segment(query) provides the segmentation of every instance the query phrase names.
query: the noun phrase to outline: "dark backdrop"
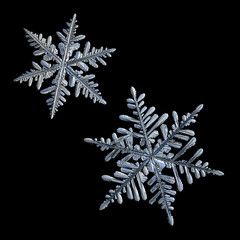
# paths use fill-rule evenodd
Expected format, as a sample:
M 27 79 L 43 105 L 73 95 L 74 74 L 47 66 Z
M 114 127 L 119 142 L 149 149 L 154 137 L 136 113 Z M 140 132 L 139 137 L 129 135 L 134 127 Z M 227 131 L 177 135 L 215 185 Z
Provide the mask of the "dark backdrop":
M 215 236 L 231 232 L 232 209 L 228 182 L 231 175 L 229 160 L 229 148 L 224 135 L 229 133 L 235 127 L 229 124 L 230 107 L 235 100 L 232 91 L 235 78 L 229 77 L 231 71 L 227 66 L 230 60 L 231 35 L 229 10 L 221 5 L 174 5 L 164 6 L 148 3 L 132 5 L 120 2 L 104 3 L 85 3 L 74 1 L 53 3 L 49 2 L 39 2 L 23 3 L 5 9 L 10 12 L 3 22 L 9 27 L 7 49 L 6 60 L 7 75 L 2 81 L 7 82 L 7 87 L 2 91 L 6 94 L 2 103 L 4 110 L 3 118 L 7 121 L 2 126 L 5 133 L 3 149 L 8 153 L 1 158 L 6 165 L 3 169 L 4 177 L 2 182 L 6 204 L 2 207 L 7 213 L 3 220 L 9 228 L 8 235 L 31 236 L 33 240 L 38 236 L 61 236 L 66 233 L 67 239 L 89 238 L 93 236 L 111 239 L 119 236 L 123 238 L 140 238 L 145 231 L 150 238 L 175 237 Z M 128 200 L 125 196 L 123 205 L 111 204 L 104 212 L 98 209 L 111 185 L 100 178 L 102 174 L 112 174 L 116 169 L 114 160 L 108 163 L 104 162 L 105 153 L 83 141 L 85 137 L 109 137 L 119 127 L 127 128 L 132 125 L 119 121 L 119 114 L 131 114 L 126 105 L 126 100 L 130 95 L 130 86 L 135 86 L 138 93 L 146 93 L 146 106 L 155 106 L 159 115 L 166 112 L 170 115 L 174 109 L 180 116 L 195 109 L 197 105 L 203 103 L 204 107 L 192 129 L 196 132 L 197 146 L 193 148 L 192 153 L 200 147 L 204 148 L 203 161 L 209 161 L 210 167 L 224 171 L 226 176 L 220 177 L 209 175 L 188 185 L 183 175 L 184 191 L 177 193 L 173 214 L 176 224 L 172 227 L 168 224 L 166 213 L 157 205 L 150 205 L 145 201 L 137 202 Z M 76 12 L 79 26 L 78 33 L 86 35 L 81 45 L 81 51 L 87 40 L 98 49 L 102 46 L 117 49 L 112 58 L 106 59 L 107 67 L 101 66 L 97 69 L 90 67 L 89 73 L 96 74 L 95 81 L 99 83 L 99 88 L 107 102 L 105 106 L 80 96 L 76 99 L 71 88 L 72 95 L 51 121 L 45 101 L 48 97 L 40 94 L 35 85 L 28 87 L 26 83 L 20 84 L 12 80 L 31 68 L 31 61 L 39 62 L 40 58 L 32 56 L 33 48 L 28 45 L 23 28 L 45 36 L 52 35 L 54 44 L 59 43 L 55 31 L 61 31 Z M 168 118 L 168 125 L 172 125 L 172 119 Z

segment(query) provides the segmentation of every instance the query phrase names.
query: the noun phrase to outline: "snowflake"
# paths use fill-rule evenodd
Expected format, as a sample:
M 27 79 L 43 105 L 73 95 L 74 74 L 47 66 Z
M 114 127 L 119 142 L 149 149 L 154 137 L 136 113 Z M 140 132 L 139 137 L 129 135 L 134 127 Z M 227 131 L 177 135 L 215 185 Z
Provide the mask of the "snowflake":
M 80 46 L 79 41 L 85 38 L 84 34 L 76 36 L 77 22 L 75 13 L 73 17 L 68 24 L 67 22 L 68 29 L 62 29 L 63 33 L 57 31 L 57 35 L 61 41 L 58 46 L 60 53 L 60 57 L 58 54 L 58 50 L 54 44 L 52 44 L 52 37 L 43 38 L 42 34 L 35 34 L 25 29 L 26 35 L 31 46 L 37 49 L 32 53 L 36 56 L 43 55 L 43 60 L 40 61 L 41 66 L 35 62 L 32 62 L 34 68 L 18 77 L 14 81 L 24 82 L 28 81 L 28 85 L 31 86 L 34 79 L 37 83 L 36 85 L 38 90 L 40 89 L 44 80 L 52 77 L 55 72 L 57 73 L 52 83 L 52 85 L 40 91 L 43 94 L 51 93 L 51 97 L 46 101 L 49 106 L 50 114 L 51 118 L 53 118 L 59 106 L 66 102 L 65 95 L 70 95 L 70 93 L 66 86 L 75 87 L 75 96 L 78 97 L 82 88 L 82 93 L 87 99 L 88 95 L 92 99 L 94 103 L 97 101 L 103 104 L 107 103 L 101 96 L 101 94 L 97 88 L 98 84 L 91 80 L 96 76 L 92 74 L 83 76 L 83 71 L 87 72 L 89 68 L 88 64 L 96 68 L 98 67 L 98 62 L 106 66 L 106 62 L 102 58 L 111 57 L 111 53 L 115 51 L 114 47 L 111 49 L 103 48 L 97 49 L 93 46 L 90 50 L 90 42 L 86 42 L 83 52 L 77 51 Z M 73 70 L 75 66 L 79 67 L 79 70 Z M 68 74 L 70 78 L 66 79 L 66 74 Z M 54 63 L 50 64 L 51 59 Z M 75 51 L 74 57 L 72 56 Z
M 144 201 L 148 198 L 144 184 L 146 180 L 151 192 L 153 195 L 149 201 L 149 205 L 157 201 L 167 213 L 169 223 L 173 225 L 174 221 L 171 212 L 174 208 L 170 205 L 175 200 L 174 196 L 177 192 L 172 189 L 172 185 L 176 183 L 178 191 L 183 191 L 183 184 L 180 177 L 179 172 L 186 175 L 187 181 L 190 185 L 193 181 L 193 174 L 196 178 L 205 177 L 208 172 L 219 176 L 224 175 L 222 171 L 210 169 L 207 162 L 203 163 L 200 159 L 193 163 L 203 152 L 203 149 L 198 149 L 189 160 L 181 159 L 186 151 L 196 144 L 196 140 L 194 131 L 184 128 L 197 121 L 193 118 L 197 117 L 198 113 L 204 106 L 200 105 L 192 112 L 182 116 L 182 120 L 180 122 L 178 115 L 174 110 L 172 113 L 174 123 L 169 130 L 165 122 L 169 115 L 165 113 L 160 117 L 156 114 L 153 114 L 156 108 L 152 107 L 148 108 L 144 105 L 144 93 L 137 98 L 135 89 L 132 86 L 131 93 L 133 98 L 127 98 L 127 107 L 133 110 L 133 117 L 125 115 L 120 115 L 121 120 L 134 123 L 135 132 L 132 127 L 128 130 L 123 128 L 118 128 L 117 132 L 122 135 L 118 137 L 116 133 L 112 133 L 112 141 L 110 138 L 97 140 L 98 139 L 84 138 L 85 142 L 93 144 L 99 147 L 102 151 L 110 149 L 110 153 L 105 157 L 105 161 L 115 158 L 120 153 L 125 154 L 123 158 L 117 161 L 117 166 L 121 169 L 115 172 L 113 177 L 108 175 L 103 175 L 102 179 L 109 182 L 113 182 L 117 183 L 115 190 L 111 189 L 99 209 L 104 210 L 108 205 L 116 200 L 120 204 L 123 202 L 122 193 L 127 193 L 127 198 L 139 201 L 141 197 Z M 173 176 L 162 174 L 167 169 L 172 170 Z M 160 132 L 156 129 L 160 127 L 162 138 L 158 137 Z M 177 153 L 172 153 L 175 147 Z M 134 143 L 137 139 L 139 144 Z

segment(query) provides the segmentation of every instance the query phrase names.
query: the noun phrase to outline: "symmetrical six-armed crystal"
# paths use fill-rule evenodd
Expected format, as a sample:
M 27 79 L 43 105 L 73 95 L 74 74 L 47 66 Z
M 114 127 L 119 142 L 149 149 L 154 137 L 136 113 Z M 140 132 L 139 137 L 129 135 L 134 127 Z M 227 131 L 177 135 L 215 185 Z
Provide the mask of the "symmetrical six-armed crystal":
M 140 195 L 143 200 L 147 200 L 147 194 L 144 185 L 145 181 L 150 187 L 150 192 L 155 195 L 148 201 L 152 205 L 158 198 L 158 203 L 165 209 L 168 217 L 169 222 L 172 226 L 174 222 L 171 213 L 173 209 L 171 203 L 175 200 L 173 196 L 177 193 L 172 188 L 172 184 L 176 183 L 178 191 L 183 191 L 183 184 L 179 175 L 179 170 L 181 174 L 186 174 L 187 181 L 190 185 L 193 181 L 192 173 L 197 178 L 204 177 L 207 173 L 211 173 L 215 175 L 222 176 L 223 172 L 216 170 L 210 169 L 207 162 L 203 163 L 200 159 L 193 163 L 203 152 L 203 149 L 198 149 L 188 161 L 182 158 L 186 151 L 196 144 L 195 131 L 185 128 L 196 121 L 195 118 L 204 105 L 200 105 L 192 112 L 182 116 L 182 120 L 179 121 L 178 115 L 174 110 L 172 113 L 174 123 L 169 131 L 165 122 L 168 117 L 166 113 L 159 117 L 156 113 L 154 115 L 155 107 L 146 108 L 143 100 L 146 94 L 142 94 L 137 98 L 136 91 L 132 86 L 131 90 L 132 98 L 127 99 L 127 107 L 133 110 L 133 117 L 125 115 L 120 115 L 121 120 L 134 123 L 135 132 L 131 127 L 129 130 L 122 128 L 118 128 L 117 132 L 123 136 L 118 137 L 116 133 L 112 133 L 112 139 L 108 138 L 107 139 L 101 138 L 100 140 L 88 138 L 83 139 L 87 142 L 100 147 L 102 151 L 110 149 L 112 151 L 105 157 L 105 161 L 115 158 L 119 153 L 126 154 L 123 158 L 117 161 L 117 166 L 120 167 L 120 171 L 116 171 L 113 177 L 108 175 L 101 176 L 105 181 L 118 183 L 115 189 L 110 190 L 100 207 L 100 211 L 116 200 L 120 205 L 123 201 L 121 194 L 126 192 L 129 199 L 140 200 Z M 168 168 L 172 170 L 173 176 L 163 174 L 164 170 Z M 159 127 L 163 138 L 157 138 L 159 135 Z M 173 152 L 173 148 L 178 149 L 176 153 Z M 137 139 L 139 144 L 133 143 Z M 185 140 L 186 144 L 180 142 Z M 150 172 L 152 176 L 148 176 Z
M 90 48 L 90 42 L 86 42 L 83 52 L 77 51 L 80 46 L 79 41 L 86 37 L 83 35 L 76 35 L 76 30 L 78 26 L 76 24 L 76 15 L 75 13 L 70 23 L 67 23 L 69 29 L 63 29 L 63 34 L 60 32 L 56 32 L 61 41 L 58 46 L 59 48 L 61 57 L 58 56 L 58 51 L 56 47 L 52 42 L 52 38 L 50 35 L 47 39 L 43 38 L 42 34 L 37 35 L 25 29 L 26 35 L 29 39 L 30 45 L 37 49 L 32 53 L 36 56 L 43 55 L 43 60 L 41 60 L 41 66 L 35 62 L 32 62 L 34 68 L 15 79 L 15 81 L 23 82 L 27 80 L 30 87 L 34 79 L 37 83 L 37 89 L 40 89 L 44 80 L 53 76 L 54 73 L 57 72 L 56 76 L 52 82 L 51 86 L 40 91 L 43 94 L 51 93 L 51 97 L 47 99 L 47 103 L 49 106 L 51 119 L 53 118 L 59 106 L 63 105 L 66 100 L 64 96 L 70 94 L 70 93 L 66 86 L 75 87 L 75 96 L 78 97 L 82 88 L 82 94 L 93 99 L 94 104 L 97 101 L 103 104 L 107 103 L 101 96 L 101 94 L 97 88 L 98 84 L 93 82 L 92 79 L 96 76 L 92 74 L 83 76 L 83 71 L 88 72 L 89 68 L 88 64 L 96 68 L 98 67 L 98 62 L 106 66 L 106 62 L 102 58 L 111 57 L 111 53 L 115 51 L 114 47 L 111 49 L 103 48 L 97 49 L 94 47 Z M 79 70 L 73 70 L 75 66 L 79 67 Z M 65 78 L 68 73 L 69 79 Z M 76 51 L 74 56 L 72 57 L 74 51 Z M 53 60 L 54 64 L 49 63 Z

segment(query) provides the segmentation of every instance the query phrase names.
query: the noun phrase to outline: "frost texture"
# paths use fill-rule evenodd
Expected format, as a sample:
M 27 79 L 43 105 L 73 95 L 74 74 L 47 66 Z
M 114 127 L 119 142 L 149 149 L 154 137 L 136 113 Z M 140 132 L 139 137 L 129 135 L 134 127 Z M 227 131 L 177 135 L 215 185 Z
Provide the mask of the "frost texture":
M 94 103 L 97 101 L 103 104 L 107 103 L 101 96 L 101 94 L 97 88 L 98 84 L 91 80 L 96 76 L 92 74 L 86 76 L 82 73 L 89 71 L 89 65 L 97 69 L 99 64 L 106 65 L 104 58 L 111 57 L 111 53 L 115 51 L 115 48 L 110 49 L 101 47 L 99 50 L 94 47 L 91 47 L 90 42 L 86 42 L 83 52 L 78 51 L 80 46 L 79 41 L 86 37 L 83 35 L 76 35 L 77 24 L 76 15 L 75 13 L 73 17 L 67 24 L 68 28 L 62 30 L 62 33 L 57 31 L 57 35 L 61 41 L 58 46 L 58 49 L 52 42 L 52 37 L 43 38 L 42 34 L 36 34 L 24 29 L 30 45 L 37 49 L 32 53 L 36 56 L 43 55 L 43 59 L 40 63 L 32 62 L 34 68 L 18 77 L 13 81 L 23 82 L 27 82 L 30 87 L 35 80 L 36 82 L 37 89 L 40 89 L 45 79 L 51 78 L 55 73 L 55 76 L 50 86 L 40 91 L 43 94 L 51 94 L 50 98 L 46 101 L 49 106 L 50 114 L 51 118 L 53 118 L 59 106 L 62 106 L 66 100 L 65 95 L 70 95 L 70 93 L 66 86 L 75 87 L 75 96 L 78 97 L 81 91 L 84 96 L 92 98 Z M 75 70 L 74 67 L 78 67 L 78 70 Z
M 195 119 L 204 105 L 199 105 L 192 113 L 188 113 L 179 118 L 177 112 L 173 111 L 172 115 L 174 123 L 169 130 L 165 122 L 169 115 L 165 113 L 160 116 L 154 113 L 155 107 L 146 108 L 143 100 L 146 94 L 141 94 L 138 98 L 135 90 L 132 86 L 131 90 L 132 98 L 127 99 L 127 107 L 133 110 L 133 116 L 120 115 L 121 120 L 133 123 L 134 127 L 128 130 L 124 128 L 118 128 L 117 132 L 120 136 L 113 132 L 112 138 L 96 140 L 98 139 L 84 138 L 85 142 L 94 144 L 102 150 L 110 150 L 105 159 L 105 162 L 115 158 L 121 153 L 124 154 L 123 158 L 117 161 L 118 170 L 112 176 L 106 175 L 101 176 L 103 180 L 117 183 L 116 188 L 109 191 L 100 207 L 100 211 L 104 209 L 111 203 L 115 201 L 122 205 L 123 200 L 122 196 L 125 192 L 128 198 L 138 201 L 141 199 L 146 200 L 150 194 L 149 204 L 156 202 L 166 211 L 169 222 L 172 226 L 174 222 L 172 214 L 174 198 L 176 191 L 172 189 L 175 183 L 178 191 L 183 191 L 183 183 L 180 175 L 186 175 L 187 183 L 192 184 L 194 178 L 204 177 L 209 173 L 220 176 L 224 175 L 222 171 L 210 169 L 207 162 L 203 163 L 199 158 L 203 152 L 201 148 L 196 151 L 190 159 L 184 158 L 184 153 L 196 144 L 196 140 L 194 131 L 188 128 L 190 124 L 195 123 Z M 165 170 L 172 172 L 171 176 L 164 174 Z M 150 193 L 145 189 L 146 183 L 149 187 Z

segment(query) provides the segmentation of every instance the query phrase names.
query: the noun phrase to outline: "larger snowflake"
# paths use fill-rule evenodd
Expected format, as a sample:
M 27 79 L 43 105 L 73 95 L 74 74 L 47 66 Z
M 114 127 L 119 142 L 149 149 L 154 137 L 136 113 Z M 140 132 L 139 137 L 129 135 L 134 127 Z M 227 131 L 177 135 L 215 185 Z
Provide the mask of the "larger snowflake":
M 113 177 L 108 175 L 101 176 L 105 181 L 118 183 L 115 189 L 110 190 L 100 207 L 100 211 L 116 200 L 120 205 L 123 201 L 121 194 L 126 192 L 128 198 L 139 201 L 141 197 L 144 201 L 148 197 L 144 185 L 145 181 L 150 187 L 150 191 L 153 195 L 149 201 L 150 205 L 156 201 L 165 209 L 170 224 L 173 225 L 174 221 L 171 212 L 173 208 L 170 204 L 175 200 L 173 196 L 177 193 L 172 188 L 172 184 L 176 183 L 178 191 L 183 191 L 183 184 L 179 175 L 179 170 L 181 174 L 186 174 L 187 181 L 190 185 L 193 181 L 193 174 L 196 178 L 205 177 L 208 172 L 219 176 L 225 175 L 221 171 L 210 169 L 207 162 L 203 163 L 200 159 L 193 163 L 203 152 L 203 149 L 198 149 L 188 161 L 183 157 L 184 153 L 196 144 L 195 132 L 185 128 L 195 122 L 195 118 L 204 105 L 200 105 L 192 112 L 182 116 L 182 120 L 180 122 L 177 114 L 174 110 L 172 113 L 174 123 L 169 131 L 164 123 L 168 116 L 166 113 L 159 117 L 157 114 L 153 114 L 156 109 L 153 107 L 147 108 L 144 104 L 145 93 L 137 97 L 135 89 L 132 86 L 131 90 L 132 98 L 127 99 L 127 107 L 133 110 L 133 117 L 125 115 L 120 115 L 121 120 L 134 123 L 135 132 L 131 127 L 129 130 L 122 128 L 118 128 L 117 133 L 122 134 L 119 138 L 116 133 L 112 133 L 112 141 L 110 138 L 97 140 L 98 139 L 84 138 L 86 142 L 94 144 L 104 150 L 111 149 L 111 152 L 105 157 L 105 161 L 115 158 L 119 153 L 126 154 L 123 158 L 117 161 L 117 166 L 121 169 L 115 172 Z M 162 174 L 167 168 L 172 170 L 173 176 Z M 162 137 L 158 137 L 160 132 L 156 129 L 160 127 Z M 139 144 L 135 144 L 133 140 L 138 140 Z M 178 149 L 174 154 L 173 148 Z M 187 142 L 183 145 L 180 141 Z
M 34 68 L 15 79 L 15 81 L 23 82 L 28 81 L 29 86 L 31 86 L 34 79 L 37 83 L 37 89 L 40 89 L 44 80 L 52 77 L 55 72 L 57 72 L 51 86 L 40 91 L 43 94 L 51 93 L 51 97 L 47 99 L 47 103 L 49 106 L 51 119 L 53 118 L 59 106 L 63 105 L 66 100 L 64 96 L 70 94 L 70 93 L 66 86 L 75 87 L 75 96 L 78 97 L 82 88 L 82 94 L 86 97 L 90 97 L 94 103 L 97 101 L 103 104 L 107 103 L 101 96 L 101 94 L 97 88 L 98 84 L 93 82 L 92 79 L 96 76 L 92 74 L 83 76 L 83 71 L 88 71 L 89 67 L 88 64 L 96 68 L 98 67 L 98 62 L 106 66 L 106 62 L 102 58 L 111 57 L 111 53 L 115 51 L 114 47 L 111 49 L 103 48 L 97 49 L 93 46 L 90 50 L 90 42 L 86 42 L 83 52 L 77 51 L 80 46 L 79 41 L 85 38 L 84 34 L 76 36 L 77 22 L 75 13 L 73 17 L 68 24 L 67 22 L 68 29 L 63 29 L 63 33 L 59 32 L 57 34 L 61 41 L 58 46 L 60 53 L 60 57 L 58 54 L 58 50 L 54 44 L 52 44 L 52 38 L 50 35 L 47 39 L 43 38 L 42 34 L 35 34 L 25 29 L 24 29 L 31 45 L 37 49 L 32 53 L 36 56 L 43 55 L 43 60 L 40 61 L 41 66 L 35 62 L 32 62 Z M 79 67 L 79 70 L 73 70 L 75 66 Z M 54 64 L 49 63 L 50 60 L 54 61 Z M 66 78 L 66 74 L 70 77 Z

